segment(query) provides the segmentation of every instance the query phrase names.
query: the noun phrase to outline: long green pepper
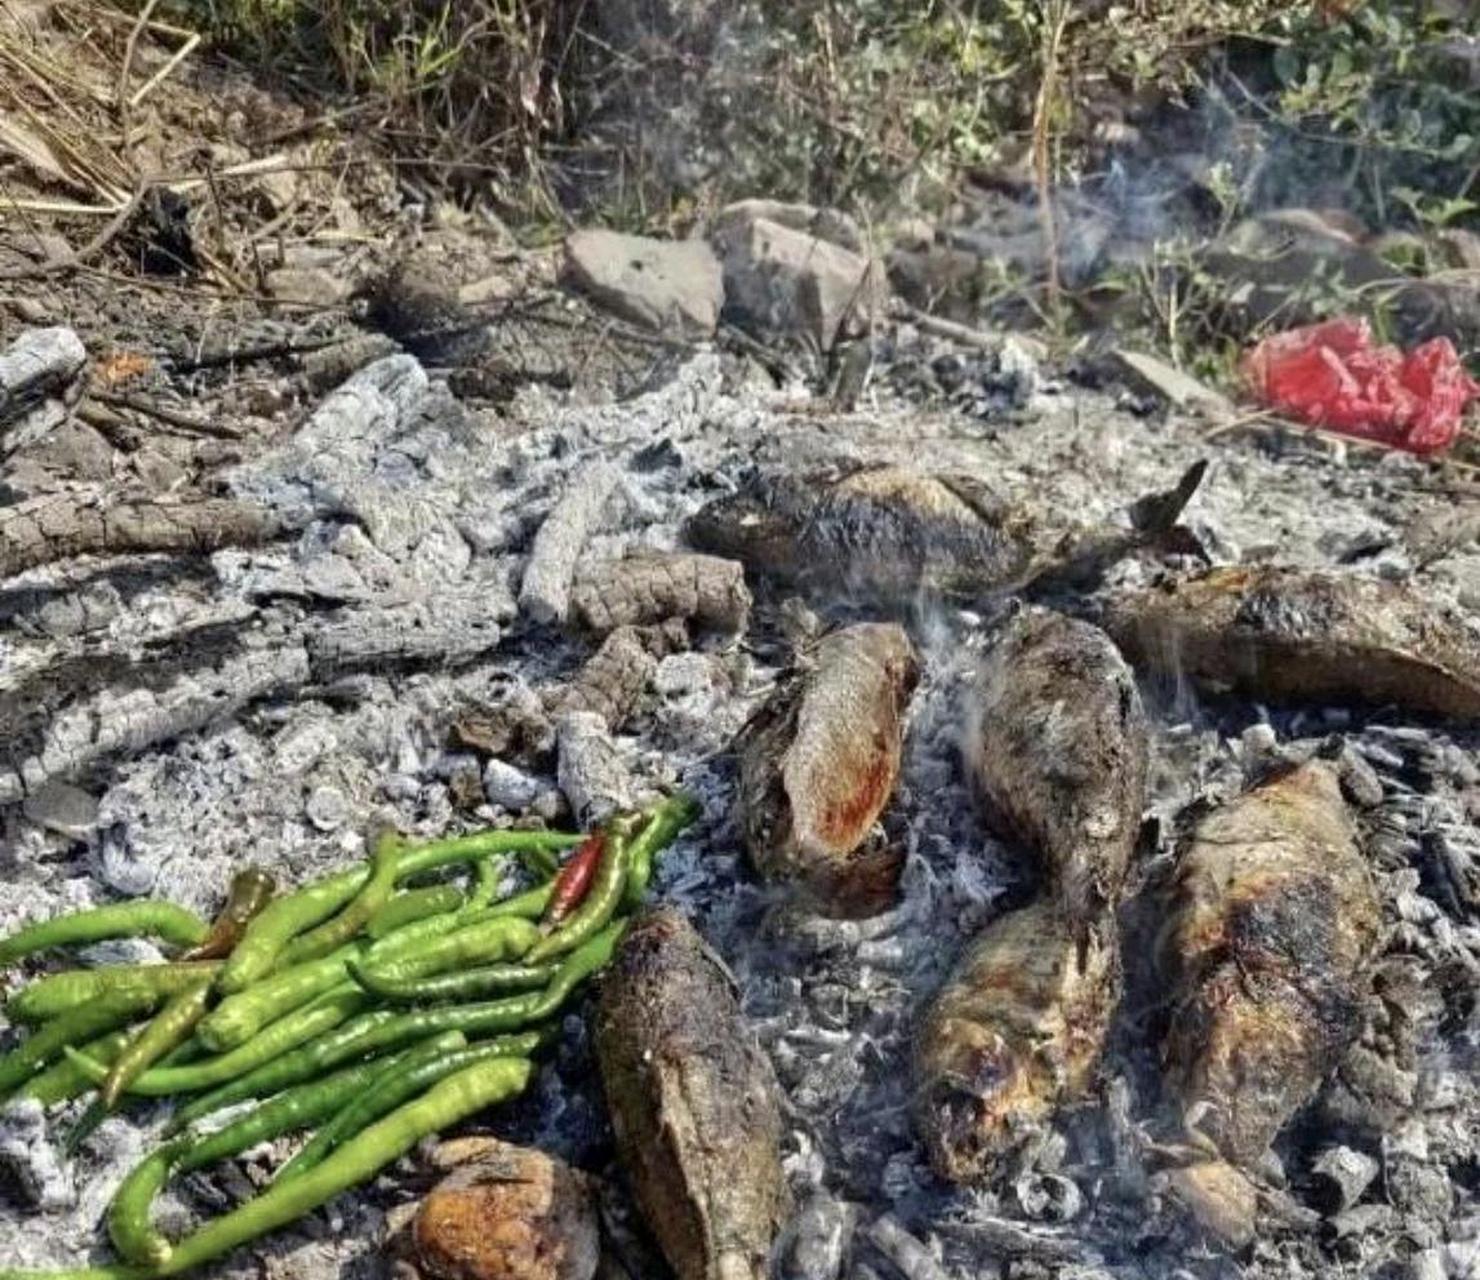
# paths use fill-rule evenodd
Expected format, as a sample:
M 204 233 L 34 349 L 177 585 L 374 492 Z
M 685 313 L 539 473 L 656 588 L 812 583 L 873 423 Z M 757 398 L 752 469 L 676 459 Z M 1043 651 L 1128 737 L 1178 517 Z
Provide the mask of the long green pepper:
M 182 960 L 225 959 L 236 946 L 249 922 L 264 909 L 276 892 L 276 880 L 263 868 L 251 866 L 240 871 L 233 877 L 226 902 L 212 924 L 206 939 L 180 956 Z
M 39 1074 L 34 1076 L 18 1090 L 16 1096 L 34 1099 L 47 1107 L 69 1101 L 94 1088 L 91 1079 L 73 1062 L 64 1056 Z M 136 1034 L 128 1029 L 118 1029 L 88 1042 L 80 1050 L 86 1057 L 110 1067 Z
M 126 988 L 104 994 L 87 1004 L 67 1012 L 33 1033 L 17 1048 L 0 1059 L 0 1098 L 4 1098 L 48 1064 L 69 1051 L 71 1046 L 128 1024 L 157 1007 L 163 998 L 154 992 Z M 109 1068 L 99 1066 L 100 1075 L 105 1079 Z
M 201 918 L 184 908 L 169 902 L 148 900 L 118 903 L 73 913 L 29 926 L 0 941 L 0 965 L 8 965 L 30 953 L 55 947 L 86 944 L 120 938 L 152 936 L 181 947 L 197 946 L 208 936 L 209 928 Z
M 629 854 L 629 868 L 622 902 L 625 910 L 634 911 L 641 906 L 651 877 L 655 855 L 673 841 L 676 835 L 697 818 L 702 810 L 697 801 L 686 793 L 679 792 L 658 805 L 633 841 Z
M 159 1147 L 133 1168 L 120 1185 L 110 1203 L 107 1216 L 108 1233 L 116 1250 L 126 1262 L 147 1267 L 156 1267 L 168 1258 L 172 1250 L 169 1240 L 154 1229 L 151 1219 L 152 1204 L 168 1180 L 174 1162 L 186 1150 L 186 1142 L 174 1142 Z
M 218 962 L 122 966 L 68 971 L 41 978 L 23 989 L 8 1001 L 5 1011 L 13 1020 L 33 1024 L 55 1018 L 112 992 L 128 989 L 153 992 L 161 1001 L 194 987 L 204 978 L 212 977 L 220 967 Z
M 363 952 L 363 944 L 351 943 L 324 957 L 281 969 L 239 993 L 226 997 L 201 1023 L 197 1034 L 204 1045 L 217 1052 L 225 1052 L 244 1043 L 275 1019 L 283 1017 L 350 979 L 347 961 Z
M 346 983 L 275 1023 L 238 1048 L 220 1056 L 177 1067 L 156 1067 L 135 1079 L 129 1093 L 155 1097 L 206 1090 L 255 1069 L 342 1023 L 365 1006 L 367 996 L 356 984 Z M 66 1050 L 98 1084 L 106 1078 L 106 1070 L 70 1049 Z
M 454 885 L 442 884 L 404 891 L 393 898 L 370 919 L 365 930 L 367 936 L 373 941 L 379 940 L 406 926 L 424 919 L 460 910 L 465 904 L 464 894 Z
M 394 833 L 384 833 L 376 840 L 369 879 L 352 900 L 333 918 L 313 929 L 296 937 L 283 950 L 280 961 L 284 967 L 302 964 L 333 952 L 359 934 L 372 917 L 389 901 L 396 885 L 402 843 Z
M 358 1094 L 346 1095 L 346 1103 L 274 1177 L 274 1183 L 289 1181 L 319 1164 L 330 1152 L 371 1123 L 425 1092 L 431 1085 L 473 1062 L 503 1056 L 496 1047 L 478 1047 L 471 1058 L 466 1055 L 467 1039 L 461 1032 L 451 1031 L 438 1034 L 418 1044 L 400 1056 L 395 1065 L 380 1075 L 368 1089 Z
M 423 1004 L 451 1001 L 468 1001 L 489 996 L 529 990 L 545 986 L 558 972 L 558 964 L 553 961 L 536 965 L 504 963 L 457 970 L 423 977 L 397 978 L 378 973 L 361 976 L 360 980 L 378 997 L 396 1004 Z
M 196 985 L 178 994 L 147 1024 L 121 1053 L 113 1064 L 100 1090 L 100 1102 L 105 1110 L 113 1109 L 137 1078 L 187 1039 L 208 1009 L 212 986 L 211 978 L 197 980 Z
M 376 992 L 378 981 L 395 982 L 440 973 L 463 966 L 519 958 L 539 939 L 538 928 L 532 923 L 516 916 L 504 916 L 468 925 L 428 941 L 413 953 L 375 964 L 366 959 L 353 958 L 347 961 L 349 970 L 358 983 Z

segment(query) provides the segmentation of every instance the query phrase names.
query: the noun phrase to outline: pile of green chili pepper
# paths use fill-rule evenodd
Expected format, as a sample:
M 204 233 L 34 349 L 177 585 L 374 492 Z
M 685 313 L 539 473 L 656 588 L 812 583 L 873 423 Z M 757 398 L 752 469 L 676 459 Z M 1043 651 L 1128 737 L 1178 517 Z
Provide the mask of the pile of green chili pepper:
M 180 950 L 169 963 L 69 971 L 42 977 L 10 998 L 6 1014 L 31 1030 L 17 1048 L 0 1057 L 0 1101 L 17 1094 L 54 1107 L 97 1091 L 74 1132 L 74 1141 L 117 1107 L 142 1097 L 178 1099 L 167 1141 L 146 1156 L 121 1184 L 108 1214 L 108 1232 L 122 1261 L 116 1265 L 41 1273 L 0 1270 L 0 1280 L 139 1280 L 179 1274 L 284 1225 L 373 1176 L 423 1139 L 525 1089 L 532 1074 L 531 1056 L 557 1033 L 556 1015 L 578 987 L 608 961 L 648 883 L 654 857 L 698 812 L 692 799 L 678 794 L 641 813 L 620 815 L 595 835 L 496 830 L 415 845 L 381 836 L 367 862 L 279 897 L 268 874 L 252 867 L 235 877 L 224 908 L 212 925 L 171 903 L 139 902 L 107 906 L 31 926 L 0 942 L 0 965 L 55 948 L 125 937 L 153 937 Z M 152 1203 L 171 1177 L 207 1166 L 284 1134 L 310 1131 L 313 1136 L 260 1195 L 176 1242 L 151 1223 Z M 513 854 L 537 883 L 498 901 L 502 861 Z M 214 1132 L 194 1127 L 223 1108 L 256 1101 L 255 1108 Z M 470 872 L 465 892 L 449 882 L 402 886 L 457 866 Z

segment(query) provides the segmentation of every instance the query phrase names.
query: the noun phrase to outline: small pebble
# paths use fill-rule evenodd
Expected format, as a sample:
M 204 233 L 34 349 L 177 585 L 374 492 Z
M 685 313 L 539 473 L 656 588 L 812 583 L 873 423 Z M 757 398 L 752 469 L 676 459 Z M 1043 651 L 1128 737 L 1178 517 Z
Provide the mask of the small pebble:
M 519 811 L 530 807 L 539 795 L 543 784 L 539 779 L 499 759 L 490 759 L 484 769 L 483 778 L 484 792 L 489 802 L 510 811 Z
M 342 792 L 331 786 L 321 786 L 314 789 L 305 803 L 305 815 L 310 823 L 318 830 L 326 833 L 336 830 L 345 824 L 349 815 L 349 804 Z

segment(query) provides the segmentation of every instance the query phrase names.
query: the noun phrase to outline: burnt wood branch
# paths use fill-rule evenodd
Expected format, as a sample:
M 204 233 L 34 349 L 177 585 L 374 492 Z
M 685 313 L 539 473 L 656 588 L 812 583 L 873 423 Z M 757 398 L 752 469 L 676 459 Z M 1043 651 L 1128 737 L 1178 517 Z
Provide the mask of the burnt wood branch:
M 579 572 L 570 597 L 573 616 L 587 629 L 602 635 L 618 627 L 651 625 L 678 618 L 724 633 L 744 632 L 750 618 L 751 596 L 745 582 L 742 564 L 708 555 L 672 553 L 644 553 L 590 565 Z
M 0 355 L 0 458 L 38 441 L 65 418 L 66 408 L 58 402 L 63 398 L 74 399 L 79 387 L 77 380 L 87 360 L 86 351 L 76 333 L 66 327 L 26 330 Z
M 571 681 L 546 692 L 545 705 L 553 719 L 573 711 L 599 714 L 612 732 L 618 731 L 635 709 L 641 697 L 650 684 L 660 659 L 688 647 L 687 629 L 680 620 L 660 627 L 620 627 L 608 634 L 596 652 L 585 663 Z
M 274 514 L 253 503 L 221 498 L 199 498 L 154 502 L 139 501 L 114 503 L 68 495 L 50 495 L 34 498 L 0 512 L 0 579 L 31 569 L 86 554 L 116 554 L 158 552 L 204 554 L 224 547 L 260 545 L 284 533 L 284 525 Z
M 762 1280 L 769 1275 L 768 1261 L 788 1200 L 779 1156 L 782 1125 L 777 1084 L 770 1062 L 746 1024 L 727 973 L 684 917 L 668 907 L 645 912 L 630 927 L 604 979 L 594 1029 L 597 1058 L 617 1145 L 636 1201 L 678 1280 Z
M 577 562 L 620 480 L 619 470 L 605 463 L 592 463 L 576 473 L 546 517 L 536 535 L 521 585 L 519 599 L 520 609 L 535 621 L 544 624 L 565 622 L 568 612 Z

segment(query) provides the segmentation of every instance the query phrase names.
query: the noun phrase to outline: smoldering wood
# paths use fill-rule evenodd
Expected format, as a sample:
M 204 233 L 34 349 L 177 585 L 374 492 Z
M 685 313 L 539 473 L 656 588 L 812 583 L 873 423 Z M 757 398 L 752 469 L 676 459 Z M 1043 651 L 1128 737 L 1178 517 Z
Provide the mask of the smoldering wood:
M 160 552 L 204 554 L 228 546 L 255 546 L 271 540 L 286 530 L 276 515 L 253 503 L 221 498 L 198 497 L 169 502 L 135 501 L 110 504 L 98 498 L 69 495 L 48 495 L 28 500 L 0 513 L 0 580 L 51 563 L 86 554 L 114 554 Z
M 622 626 L 641 626 L 679 617 L 724 633 L 738 633 L 748 625 L 752 597 L 745 583 L 743 566 L 739 562 L 701 554 L 669 553 L 644 553 L 623 559 L 598 562 L 579 572 L 570 597 L 573 616 L 587 629 L 603 634 Z
M 229 718 L 260 699 L 300 688 L 309 681 L 310 669 L 307 651 L 296 645 L 235 652 L 218 663 L 182 673 L 159 689 L 137 686 L 117 692 L 106 688 L 92 697 L 66 708 L 40 730 L 33 753 L 22 755 L 11 754 L 0 767 L 0 804 L 14 803 L 54 778 L 73 779 L 105 757 L 129 755 Z
M 518 597 L 521 611 L 540 624 L 563 623 L 567 618 L 577 562 L 619 482 L 621 472 L 609 464 L 598 462 L 584 467 L 574 477 L 546 517 L 535 538 Z
M 549 690 L 544 697 L 549 715 L 557 718 L 569 712 L 590 712 L 601 716 L 611 731 L 618 731 L 629 717 L 652 680 L 660 658 L 688 647 L 687 631 L 681 621 L 660 627 L 620 627 L 608 634 L 600 647 L 568 683 Z
M 352 671 L 425 665 L 457 666 L 473 660 L 498 647 L 503 631 L 483 596 L 447 594 L 404 604 L 346 610 L 308 632 L 307 647 L 315 679 L 328 680 Z
M 631 807 L 634 801 L 633 781 L 615 745 L 609 737 L 606 724 L 602 717 L 592 712 L 568 712 L 557 723 L 558 760 L 557 781 L 580 825 L 595 825 L 619 810 Z
M 37 439 L 59 420 L 54 413 L 33 420 L 30 411 L 47 399 L 63 391 L 80 373 L 87 360 L 86 350 L 76 332 L 64 327 L 25 330 L 0 356 L 0 429 L 0 456 L 7 455 Z

